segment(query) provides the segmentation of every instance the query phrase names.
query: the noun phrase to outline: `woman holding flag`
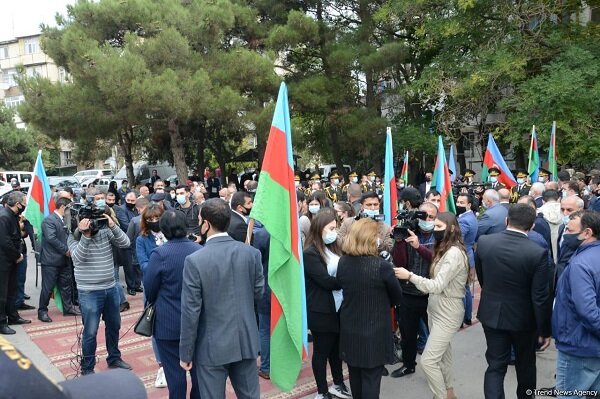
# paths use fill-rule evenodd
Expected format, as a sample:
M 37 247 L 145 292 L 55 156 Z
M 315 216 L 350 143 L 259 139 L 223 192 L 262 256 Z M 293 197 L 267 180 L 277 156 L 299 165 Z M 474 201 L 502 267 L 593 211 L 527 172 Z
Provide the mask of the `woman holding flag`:
M 445 399 L 455 398 L 453 388 L 451 339 L 461 326 L 464 315 L 464 307 L 463 300 L 469 273 L 469 266 L 461 231 L 456 216 L 448 212 L 442 212 L 437 215 L 433 234 L 435 239 L 434 253 L 431 264 L 430 279 L 416 275 L 404 268 L 395 268 L 395 276 L 402 280 L 408 280 L 416 286 L 421 292 L 430 294 L 427 311 L 429 318 L 430 334 L 422 356 L 422 365 L 428 381 L 428 385 L 434 394 L 434 399 Z

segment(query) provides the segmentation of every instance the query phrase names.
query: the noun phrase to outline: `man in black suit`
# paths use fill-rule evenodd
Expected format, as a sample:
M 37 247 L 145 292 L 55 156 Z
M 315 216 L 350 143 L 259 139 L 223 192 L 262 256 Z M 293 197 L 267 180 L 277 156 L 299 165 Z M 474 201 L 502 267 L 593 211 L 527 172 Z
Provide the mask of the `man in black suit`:
M 428 171 L 425 175 L 425 182 L 422 182 L 419 186 L 419 191 L 421 195 L 421 198 L 426 198 L 426 194 L 431 190 L 432 186 L 432 173 Z
M 569 196 L 562 199 L 560 203 L 560 211 L 562 215 L 563 223 L 559 227 L 558 234 L 557 249 L 556 275 L 554 279 L 555 283 L 557 283 L 560 276 L 566 267 L 575 250 L 578 248 L 579 244 L 576 239 L 576 235 L 571 232 L 565 231 L 568 223 L 572 214 L 579 211 L 583 211 L 584 207 L 584 201 L 577 196 Z
M 15 334 L 15 330 L 11 329 L 8 325 L 17 324 L 26 324 L 31 322 L 20 317 L 16 307 L 17 279 L 17 264 L 24 259 L 21 250 L 21 233 L 19 225 L 18 217 L 25 210 L 26 204 L 26 198 L 25 194 L 19 191 L 13 191 L 6 196 L 4 207 L 0 207 L 0 334 Z
M 43 237 L 40 258 L 40 262 L 42 266 L 42 286 L 39 303 L 38 312 L 38 319 L 44 322 L 52 322 L 52 320 L 48 315 L 48 305 L 53 288 L 58 282 L 58 286 L 63 304 L 63 314 L 66 316 L 79 314 L 75 309 L 72 302 L 72 289 L 73 283 L 69 260 L 70 252 L 67 244 L 68 234 L 68 229 L 64 222 L 64 216 L 71 201 L 66 198 L 59 198 L 56 202 L 56 208 L 54 212 L 45 218 L 42 224 L 42 231 Z
M 487 343 L 486 359 L 488 364 L 484 380 L 484 393 L 486 399 L 504 399 L 504 379 L 510 358 L 511 346 L 514 347 L 516 357 L 517 391 L 517 398 L 535 398 L 532 392 L 536 387 L 536 350 L 537 336 L 541 336 L 542 343 L 541 350 L 550 345 L 550 310 L 547 303 L 549 289 L 548 278 L 548 257 L 543 249 L 528 238 L 527 233 L 532 227 L 536 216 L 535 210 L 524 204 L 515 204 L 510 208 L 507 219 L 508 225 L 504 232 L 479 238 L 475 261 L 477 276 L 482 289 L 478 317 L 483 326 Z
M 242 242 L 246 241 L 248 218 L 253 205 L 252 196 L 247 192 L 241 191 L 236 193 L 232 196 L 231 203 L 231 217 L 229 227 L 227 232 L 234 240 Z

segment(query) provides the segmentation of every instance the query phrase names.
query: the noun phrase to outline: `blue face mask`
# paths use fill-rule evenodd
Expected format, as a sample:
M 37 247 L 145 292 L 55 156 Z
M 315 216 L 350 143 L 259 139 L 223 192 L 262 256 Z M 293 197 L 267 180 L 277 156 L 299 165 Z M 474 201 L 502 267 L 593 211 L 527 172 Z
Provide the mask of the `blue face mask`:
M 565 225 L 567 225 L 570 219 L 570 216 L 568 215 L 564 215 L 560 218 L 562 219 L 562 223 Z
M 106 205 L 106 203 L 104 199 L 100 199 L 95 201 L 95 205 L 98 207 L 105 207 Z
M 491 176 L 490 178 L 489 176 L 489 181 L 492 183 L 496 183 L 497 181 L 497 177 L 495 176 Z
M 328 245 L 336 241 L 337 237 L 337 231 L 329 231 L 324 234 L 322 238 L 323 238 L 323 242 L 327 245 Z
M 176 200 L 177 198 L 177 202 L 181 205 L 182 205 L 186 203 L 186 199 L 185 195 L 177 195 Z
M 379 215 L 379 210 L 377 210 L 366 209 L 362 211 L 364 212 L 363 213 L 369 217 L 373 217 Z
M 320 209 L 320 205 L 309 205 L 308 209 L 311 214 L 317 214 Z
M 431 232 L 434 228 L 434 222 L 432 221 L 425 221 L 420 219 L 418 223 L 420 229 L 424 232 Z
M 522 178 L 518 178 L 517 181 L 518 184 L 520 185 L 524 184 L 525 180 Z

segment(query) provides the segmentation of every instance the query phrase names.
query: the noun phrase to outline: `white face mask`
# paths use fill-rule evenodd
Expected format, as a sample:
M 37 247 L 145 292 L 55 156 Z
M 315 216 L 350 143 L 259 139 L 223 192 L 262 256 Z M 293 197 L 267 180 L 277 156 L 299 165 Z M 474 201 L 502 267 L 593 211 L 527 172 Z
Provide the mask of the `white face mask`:
M 339 180 L 337 179 L 333 179 L 331 182 L 333 186 L 337 186 L 339 182 Z
M 320 209 L 320 205 L 309 205 L 308 209 L 311 214 L 317 214 Z
M 375 181 L 375 177 L 373 176 L 369 176 L 369 181 L 374 182 Z
M 352 177 L 351 180 L 352 183 L 357 183 L 358 181 L 358 177 Z

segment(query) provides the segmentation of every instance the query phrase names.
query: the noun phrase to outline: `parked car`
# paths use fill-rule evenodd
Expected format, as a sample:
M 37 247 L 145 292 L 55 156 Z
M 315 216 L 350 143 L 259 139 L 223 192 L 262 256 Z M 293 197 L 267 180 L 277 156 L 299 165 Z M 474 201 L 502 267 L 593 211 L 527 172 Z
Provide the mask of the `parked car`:
M 141 184 L 147 184 L 150 180 L 152 170 L 157 170 L 158 176 L 164 179 L 176 174 L 175 168 L 167 163 L 154 164 L 149 164 L 145 161 L 138 161 L 133 164 L 135 180 Z M 117 187 L 121 187 L 122 180 L 127 179 L 127 173 L 124 165 L 113 178 L 112 180 L 117 182 Z
M 59 191 L 66 187 L 70 187 L 74 192 L 75 200 L 77 200 L 80 198 L 82 187 L 75 177 L 68 176 L 47 176 L 50 185 L 55 187 L 57 191 Z
M 319 165 L 319 173 L 323 181 L 328 181 L 329 179 L 328 178 L 332 170 L 337 170 L 337 168 L 335 164 L 326 164 L 324 165 Z M 337 172 L 342 172 L 342 174 L 347 174 L 351 172 L 353 168 L 349 165 L 343 165 L 345 171 L 339 171 Z
M 83 170 L 76 173 L 72 176 L 75 178 L 81 183 L 84 180 L 88 180 L 93 177 L 97 178 L 104 177 L 112 177 L 114 172 L 110 169 L 90 169 L 88 170 Z
M 90 177 L 81 181 L 81 188 L 84 190 L 88 188 L 89 184 L 93 183 L 96 188 L 97 188 L 101 191 L 106 192 L 108 189 L 111 179 L 110 177 L 100 177 L 102 178 L 94 177 Z
M 0 173 L 0 180 L 4 181 L 10 185 L 11 180 L 14 178 L 19 181 L 21 187 L 29 187 L 33 179 L 33 173 L 30 171 L 4 171 Z

